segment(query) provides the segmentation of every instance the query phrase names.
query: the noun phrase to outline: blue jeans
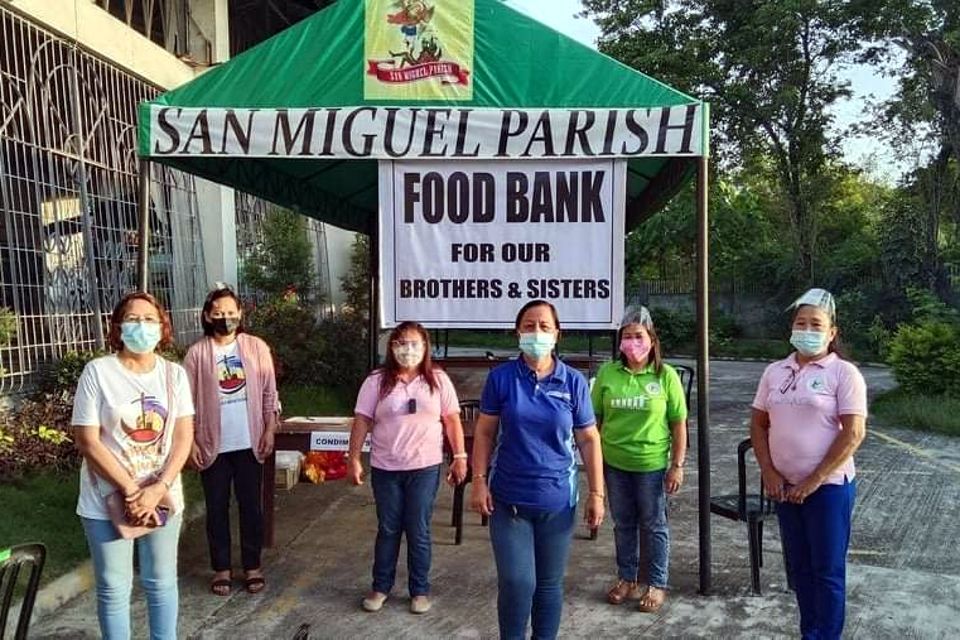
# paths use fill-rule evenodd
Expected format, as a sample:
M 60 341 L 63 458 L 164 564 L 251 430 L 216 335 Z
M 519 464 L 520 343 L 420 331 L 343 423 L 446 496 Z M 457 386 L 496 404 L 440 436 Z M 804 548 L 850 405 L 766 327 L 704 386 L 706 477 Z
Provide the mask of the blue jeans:
M 543 512 L 521 507 L 514 507 L 495 500 L 493 513 L 490 520 L 490 536 L 497 568 L 498 580 L 498 619 L 501 639 L 510 640 L 526 638 L 527 622 L 532 619 L 533 639 L 552 639 L 557 637 L 563 604 L 563 584 L 569 549 L 575 522 L 576 508 L 572 507 L 556 512 Z
M 788 567 L 795 589 L 800 616 L 801 633 L 803 640 L 840 640 L 844 624 L 846 561 L 856 489 L 855 482 L 846 482 L 842 485 L 822 485 L 801 504 L 778 503 L 778 514 L 782 539 Z
M 151 640 L 175 640 L 177 636 L 178 603 L 177 560 L 178 542 L 183 514 L 177 514 L 169 519 L 165 526 L 134 540 L 126 540 L 120 537 L 111 521 L 81 518 L 94 566 L 97 601 L 97 612 L 102 637 L 106 640 L 128 640 L 131 636 L 130 605 L 133 577 L 133 551 L 136 544 L 139 559 L 141 584 L 147 599 Z
M 404 471 L 390 471 L 371 468 L 371 482 L 376 504 L 378 527 L 374 553 L 373 577 L 372 590 L 386 594 L 390 592 L 394 584 L 401 539 L 405 533 L 407 544 L 408 588 L 410 596 L 428 595 L 430 591 L 429 573 L 431 564 L 432 548 L 430 523 L 440 478 L 440 464 L 418 470 Z
M 669 551 L 670 543 L 666 509 L 667 503 L 664 485 L 665 470 L 649 472 L 632 472 L 620 470 L 604 464 L 604 473 L 611 514 L 614 521 L 616 557 L 619 578 L 630 582 L 641 581 L 645 576 L 647 585 L 659 588 L 668 588 Z M 641 555 L 645 561 L 644 572 L 640 571 Z

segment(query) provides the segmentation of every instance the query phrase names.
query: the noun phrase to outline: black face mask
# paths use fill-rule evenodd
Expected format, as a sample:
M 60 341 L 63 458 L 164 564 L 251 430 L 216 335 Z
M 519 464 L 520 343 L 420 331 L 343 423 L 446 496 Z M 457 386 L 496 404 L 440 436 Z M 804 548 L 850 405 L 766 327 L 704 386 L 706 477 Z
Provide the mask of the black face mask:
M 214 333 L 218 335 L 225 336 L 234 333 L 240 325 L 240 320 L 235 318 L 216 318 L 211 320 L 211 323 Z

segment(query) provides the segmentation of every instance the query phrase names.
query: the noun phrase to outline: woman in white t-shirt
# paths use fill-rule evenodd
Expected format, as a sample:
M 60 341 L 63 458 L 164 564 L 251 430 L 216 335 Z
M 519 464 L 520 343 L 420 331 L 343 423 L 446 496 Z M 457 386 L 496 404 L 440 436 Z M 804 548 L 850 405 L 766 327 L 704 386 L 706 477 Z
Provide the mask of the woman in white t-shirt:
M 137 545 L 141 582 L 148 604 L 150 637 L 156 639 L 176 639 L 178 604 L 177 569 L 177 546 L 184 504 L 180 472 L 189 455 L 193 437 L 193 406 L 187 377 L 183 368 L 155 354 L 155 348 L 171 345 L 172 329 L 169 317 L 155 298 L 147 293 L 127 294 L 112 312 L 108 343 L 116 353 L 95 359 L 86 365 L 79 380 L 72 415 L 76 445 L 83 457 L 77 513 L 81 518 L 93 560 L 101 635 L 108 640 L 130 638 L 130 600 L 133 576 L 133 548 Z M 109 495 L 117 492 L 125 498 L 127 523 L 152 526 L 156 529 L 136 539 L 123 539 L 108 510 Z
M 222 286 L 208 295 L 200 315 L 204 336 L 189 349 L 184 362 L 189 377 L 197 410 L 195 436 L 191 462 L 201 473 L 206 505 L 206 529 L 212 572 L 210 591 L 216 595 L 225 597 L 231 593 L 231 533 L 229 513 L 232 487 L 238 506 L 240 526 L 240 543 L 245 589 L 251 593 L 258 593 L 266 586 L 261 564 L 263 533 L 263 515 L 261 505 L 262 461 L 272 452 L 278 414 L 277 390 L 273 363 L 269 348 L 264 341 L 244 332 L 242 312 L 239 299 L 231 289 Z

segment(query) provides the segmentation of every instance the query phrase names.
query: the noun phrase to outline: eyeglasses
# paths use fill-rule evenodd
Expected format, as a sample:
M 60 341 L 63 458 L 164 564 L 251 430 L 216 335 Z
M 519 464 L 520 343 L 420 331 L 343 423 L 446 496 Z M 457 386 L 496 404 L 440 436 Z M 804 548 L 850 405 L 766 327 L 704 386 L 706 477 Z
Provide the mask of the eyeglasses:
M 796 390 L 797 382 L 797 369 L 791 369 L 790 375 L 781 386 L 779 390 L 781 394 L 785 394 L 789 390 Z
M 423 347 L 423 342 L 418 340 L 393 340 L 390 344 L 394 347 L 403 348 L 407 347 L 417 349 Z

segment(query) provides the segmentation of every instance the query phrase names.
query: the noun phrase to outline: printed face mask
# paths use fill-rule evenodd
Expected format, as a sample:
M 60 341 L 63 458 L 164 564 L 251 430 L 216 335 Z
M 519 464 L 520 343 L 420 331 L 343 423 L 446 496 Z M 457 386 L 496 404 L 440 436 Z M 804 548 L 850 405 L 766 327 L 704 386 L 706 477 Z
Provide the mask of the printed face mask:
M 646 359 L 652 347 L 652 343 L 648 338 L 642 337 L 636 338 L 623 338 L 620 343 L 620 350 L 629 360 L 636 361 L 642 361 Z
M 827 348 L 827 333 L 823 332 L 803 330 L 793 330 L 790 339 L 791 344 L 803 355 L 809 357 L 815 356 L 820 354 Z
M 239 318 L 232 318 L 223 317 L 211 319 L 211 323 L 214 333 L 221 336 L 226 336 L 232 334 L 239 328 L 240 322 Z
M 408 368 L 415 368 L 419 366 L 424 357 L 424 348 L 422 344 L 415 346 L 406 343 L 406 345 L 393 347 L 392 351 L 394 356 L 401 367 Z
M 121 325 L 121 338 L 125 346 L 131 351 L 139 354 L 152 352 L 161 339 L 161 323 L 132 322 L 123 322 Z
M 550 355 L 555 345 L 556 341 L 555 333 L 536 332 L 520 334 L 519 345 L 520 350 L 525 354 L 534 358 L 542 358 Z

